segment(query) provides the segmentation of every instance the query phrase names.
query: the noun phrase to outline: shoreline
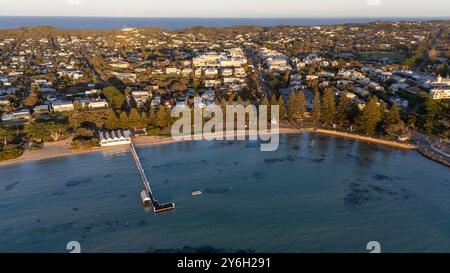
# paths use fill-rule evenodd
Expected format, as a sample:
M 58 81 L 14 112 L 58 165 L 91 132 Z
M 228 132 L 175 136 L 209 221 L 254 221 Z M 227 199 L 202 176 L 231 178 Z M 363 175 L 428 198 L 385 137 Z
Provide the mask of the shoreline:
M 335 136 L 339 137 L 352 139 L 370 143 L 378 144 L 386 146 L 390 146 L 396 148 L 402 149 L 413 150 L 417 149 L 417 146 L 412 144 L 399 142 L 395 141 L 386 140 L 372 137 L 369 136 L 359 135 L 355 133 L 349 133 L 340 131 L 323 129 L 315 129 L 314 132 L 320 134 L 322 134 L 330 136 Z
M 4 161 L 0 162 L 0 167 L 28 162 L 64 157 L 100 152 L 107 153 L 128 149 L 128 145 L 122 145 L 110 147 L 102 147 L 80 151 L 74 151 L 69 149 L 71 138 L 62 141 L 45 144 L 41 150 L 33 151 L 26 150 L 19 158 Z M 292 128 L 279 128 L 279 134 L 291 134 L 312 133 L 351 139 L 364 142 L 369 143 L 393 147 L 393 148 L 413 150 L 417 149 L 417 146 L 411 144 L 385 140 L 381 139 L 343 132 L 331 130 L 312 128 L 302 128 L 298 129 Z M 135 137 L 132 142 L 137 147 L 143 147 L 191 141 L 198 141 L 207 137 L 211 137 L 225 135 L 221 132 L 219 133 L 191 135 L 191 139 L 175 139 L 171 137 L 159 136 L 143 136 Z M 253 135 L 259 133 L 256 131 L 246 131 L 235 131 L 235 137 Z

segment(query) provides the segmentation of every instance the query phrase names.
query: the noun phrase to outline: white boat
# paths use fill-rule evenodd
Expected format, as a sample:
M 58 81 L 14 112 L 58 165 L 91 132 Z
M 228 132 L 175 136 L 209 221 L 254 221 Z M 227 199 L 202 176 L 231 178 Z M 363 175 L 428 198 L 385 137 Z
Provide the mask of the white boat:
M 194 191 L 193 193 L 192 191 L 192 196 L 195 196 L 202 195 L 202 191 Z

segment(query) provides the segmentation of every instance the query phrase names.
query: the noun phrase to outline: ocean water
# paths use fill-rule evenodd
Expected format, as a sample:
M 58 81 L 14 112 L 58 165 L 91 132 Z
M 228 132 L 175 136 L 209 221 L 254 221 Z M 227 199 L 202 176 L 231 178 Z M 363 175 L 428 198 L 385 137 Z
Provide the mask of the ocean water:
M 447 18 L 137 18 L 115 17 L 32 17 L 0 16 L 0 29 L 9 29 L 22 27 L 45 26 L 50 26 L 63 29 L 120 29 L 126 27 L 156 27 L 171 30 L 189 28 L 195 26 L 222 27 L 248 25 L 265 26 L 267 27 L 281 25 L 299 26 L 328 25 L 352 23 L 367 23 L 380 20 L 385 21 L 415 21 L 449 19 Z
M 275 152 L 260 152 L 258 142 L 196 142 L 176 143 L 137 149 L 156 196 L 161 201 L 172 201 L 176 203 L 176 210 L 158 215 L 144 210 L 139 197 L 142 185 L 129 152 L 125 150 L 110 154 L 94 153 L 0 167 L 0 252 L 68 252 L 65 245 L 70 241 L 80 241 L 82 252 L 170 252 L 201 248 L 209 251 L 296 252 L 367 252 L 366 246 L 369 241 L 379 241 L 383 252 L 450 252 L 450 169 L 428 160 L 414 151 L 406 151 L 344 139 L 307 134 L 281 135 L 279 150 Z M 204 194 L 193 197 L 191 193 L 200 189 Z M 316 145 L 310 145 L 312 139 L 316 139 Z

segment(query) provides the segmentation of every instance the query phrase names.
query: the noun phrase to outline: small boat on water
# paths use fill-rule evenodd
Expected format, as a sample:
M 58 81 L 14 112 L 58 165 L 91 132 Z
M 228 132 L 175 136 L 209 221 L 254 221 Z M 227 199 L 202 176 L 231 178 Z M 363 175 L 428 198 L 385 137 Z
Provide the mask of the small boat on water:
M 202 191 L 194 191 L 193 193 L 192 191 L 192 196 L 197 196 L 202 195 Z

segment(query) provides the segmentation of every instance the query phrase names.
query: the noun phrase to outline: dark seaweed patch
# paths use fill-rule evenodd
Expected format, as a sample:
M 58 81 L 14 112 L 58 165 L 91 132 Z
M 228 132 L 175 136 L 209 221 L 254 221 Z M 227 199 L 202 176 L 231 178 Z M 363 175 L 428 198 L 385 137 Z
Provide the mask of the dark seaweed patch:
M 71 221 L 67 222 L 63 224 L 56 225 L 52 227 L 52 232 L 57 232 L 66 231 L 67 229 L 72 227 L 75 223 L 75 222 L 74 222 Z
M 4 191 L 6 192 L 12 190 L 19 184 L 21 183 L 19 182 L 14 182 L 14 183 L 7 185 L 4 187 Z
M 67 184 L 64 184 L 68 187 L 73 187 L 78 186 L 84 184 L 90 183 L 93 179 L 91 178 L 87 179 L 77 180 L 71 180 L 65 183 Z
M 157 165 L 153 165 L 152 168 L 157 168 L 155 169 L 164 168 L 168 168 L 180 165 L 177 163 L 178 164 L 166 163 L 168 164 Z
M 385 175 L 380 174 L 376 174 L 378 175 L 373 176 L 374 179 L 378 181 L 389 181 L 393 180 L 393 178 Z
M 266 175 L 265 174 L 264 172 L 256 172 L 252 174 L 252 175 L 255 180 L 260 180 L 264 179 Z
M 285 158 L 287 159 L 286 160 L 291 162 L 295 161 L 295 158 L 293 156 L 289 156 Z
M 360 184 L 356 183 L 351 183 L 349 186 L 350 191 L 344 199 L 344 201 L 347 206 L 354 207 L 358 207 L 362 205 L 366 202 L 370 200 L 371 200 L 370 194 L 369 190 L 363 188 Z
M 320 163 L 324 161 L 326 159 L 321 158 L 319 159 L 310 159 L 311 162 L 316 163 Z
M 405 189 L 401 189 L 400 191 L 396 191 L 388 188 L 377 185 L 364 185 L 357 183 L 349 183 L 349 188 L 350 192 L 345 196 L 344 201 L 345 205 L 352 207 L 358 207 L 364 204 L 369 201 L 379 198 L 384 198 L 388 197 L 397 200 L 402 200 L 400 199 L 406 200 L 410 198 Z
M 269 164 L 271 163 L 282 162 L 286 159 L 282 158 L 273 158 L 269 159 L 264 159 L 264 162 Z
M 296 145 L 291 149 L 296 150 L 300 150 L 300 146 Z

